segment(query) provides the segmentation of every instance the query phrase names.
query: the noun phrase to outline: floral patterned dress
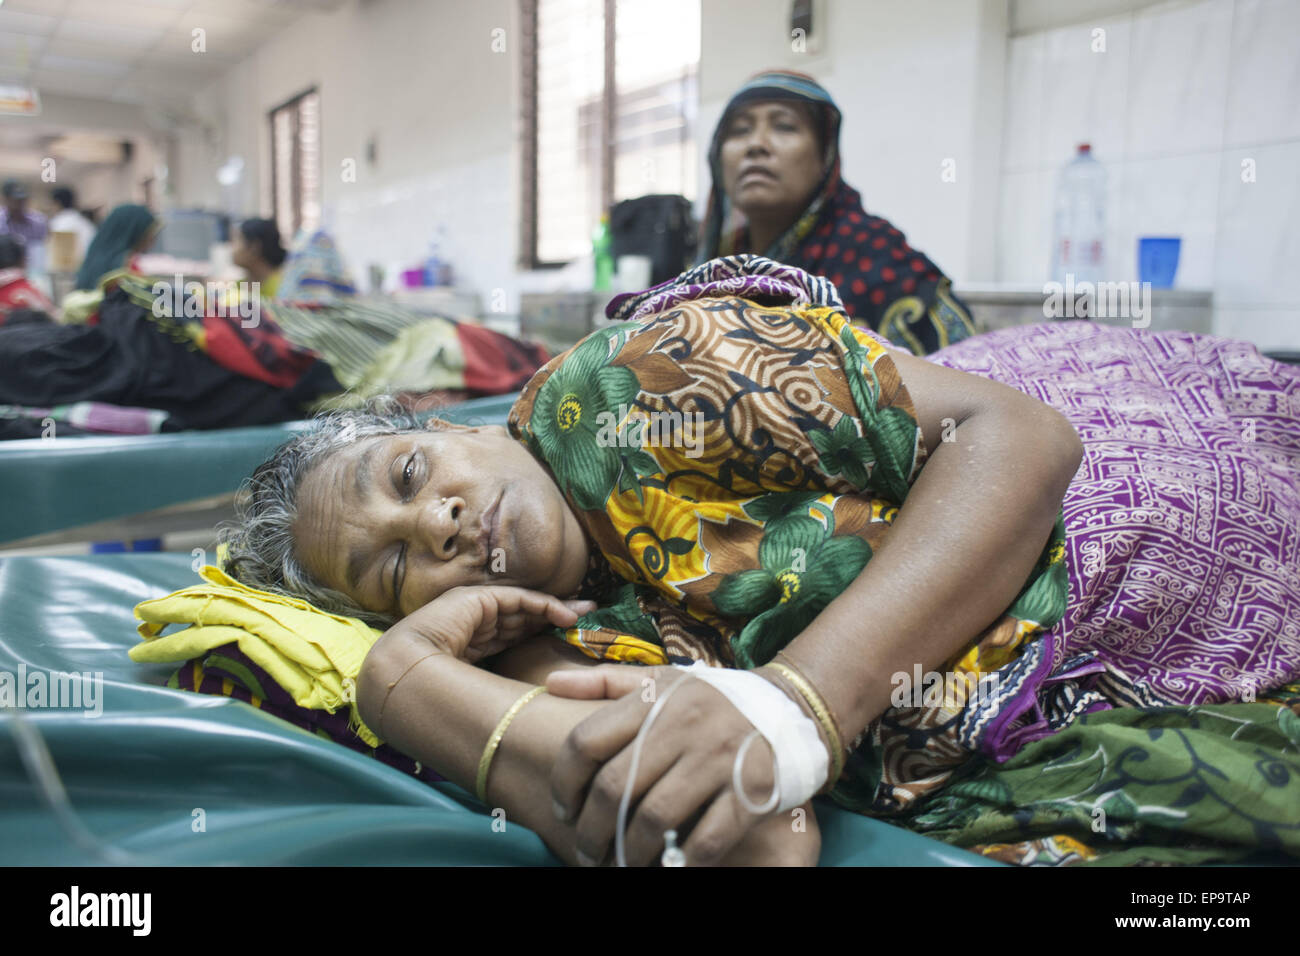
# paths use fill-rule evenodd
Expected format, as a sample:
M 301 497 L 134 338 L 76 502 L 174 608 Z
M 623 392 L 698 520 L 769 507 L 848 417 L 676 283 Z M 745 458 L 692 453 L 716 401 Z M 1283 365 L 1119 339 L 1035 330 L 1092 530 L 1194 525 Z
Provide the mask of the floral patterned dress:
M 621 309 L 637 318 L 602 328 L 537 372 L 512 410 L 508 427 L 550 471 L 584 526 L 595 555 L 583 592 L 601 605 L 561 636 L 596 659 L 652 664 L 704 662 L 749 669 L 766 663 L 856 578 L 885 538 L 927 456 L 910 396 L 880 338 L 851 324 L 834 302 L 822 305 L 804 273 L 752 258 L 706 264 L 714 281 L 691 286 L 689 273 L 657 297 L 649 293 Z M 944 668 L 974 680 L 1001 668 L 995 694 L 965 695 L 961 681 L 932 706 L 892 707 L 855 741 L 848 767 L 833 795 L 857 809 L 896 810 L 948 780 L 953 768 L 1027 720 L 1045 736 L 1096 701 L 1071 696 L 1064 707 L 1034 707 L 1047 675 L 1027 648 L 1063 614 L 1066 594 L 1063 529 L 1059 520 L 1022 592 L 1001 618 Z M 722 294 L 737 278 L 748 297 Z M 764 276 L 753 275 L 755 262 L 771 268 Z

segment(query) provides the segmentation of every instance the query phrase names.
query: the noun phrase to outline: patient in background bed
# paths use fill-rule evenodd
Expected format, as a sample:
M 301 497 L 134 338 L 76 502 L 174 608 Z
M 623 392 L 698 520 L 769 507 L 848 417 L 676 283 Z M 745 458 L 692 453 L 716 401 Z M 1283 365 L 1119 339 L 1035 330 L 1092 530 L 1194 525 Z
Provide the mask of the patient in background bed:
M 21 238 L 8 234 L 0 234 L 0 326 L 11 323 L 52 321 L 54 306 L 47 296 L 27 279 L 25 274 L 26 250 Z
M 624 302 L 614 315 L 634 321 L 598 331 L 534 375 L 503 428 L 429 425 L 366 412 L 334 416 L 284 447 L 255 473 L 240 526 L 228 533 L 231 572 L 242 581 L 390 628 L 368 656 L 357 695 L 366 723 L 399 748 L 469 786 L 489 732 L 525 684 L 547 682 L 551 692 L 522 711 L 501 749 L 489 794 L 566 858 L 603 859 L 611 827 L 608 786 L 648 705 L 593 700 L 636 690 L 619 669 L 549 677 L 557 670 L 602 661 L 657 667 L 692 661 L 754 669 L 800 701 L 768 665 L 779 652 L 811 679 L 837 717 L 850 758 L 833 792 L 840 803 L 867 812 L 894 812 L 941 788 L 977 751 L 1004 759 L 1093 709 L 1233 701 L 1300 676 L 1300 584 L 1291 573 L 1300 544 L 1300 449 L 1295 442 L 1300 376 L 1241 343 L 1069 322 L 974 338 L 926 360 L 889 349 L 873 333 L 851 328 L 834 301 L 819 304 L 803 273 L 755 257 L 708 262 L 666 289 Z M 639 778 L 629 840 L 638 863 L 657 859 L 666 823 L 683 831 L 691 862 L 718 862 L 729 850 L 782 861 L 814 862 L 816 845 L 779 818 L 719 825 L 733 755 L 749 724 L 709 687 L 673 701 L 708 718 L 664 720 L 646 746 L 665 784 Z M 1016 725 L 960 718 L 983 701 L 892 702 L 890 676 L 916 663 L 978 678 L 997 674 L 1002 704 L 1024 712 Z M 1256 597 L 1240 616 L 1203 613 L 1225 590 Z M 757 796 L 773 784 L 757 745 L 745 770 Z M 589 795 L 558 822 L 547 798 L 568 788 Z M 1232 660 L 1215 671 L 1199 666 L 1207 651 Z M 561 779 L 572 764 L 576 752 L 591 764 L 573 779 Z M 1284 627 L 1259 624 L 1264 603 Z M 1048 706 L 1068 687 L 1074 707 Z

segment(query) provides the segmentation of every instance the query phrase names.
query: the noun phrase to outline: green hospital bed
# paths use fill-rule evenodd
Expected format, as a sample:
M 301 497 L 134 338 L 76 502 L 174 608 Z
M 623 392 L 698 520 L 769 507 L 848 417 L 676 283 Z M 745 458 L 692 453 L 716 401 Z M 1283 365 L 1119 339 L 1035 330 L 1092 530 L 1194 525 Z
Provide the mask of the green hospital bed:
M 0 546 L 95 523 L 123 519 L 229 494 L 280 444 L 307 426 L 303 421 L 279 425 L 140 436 L 76 437 L 19 440 L 0 443 L 0 501 L 8 504 L 0 513 Z M 473 400 L 438 410 L 439 416 L 457 423 L 503 423 L 515 397 L 508 395 Z
M 196 583 L 189 553 L 0 558 L 0 672 L 102 674 L 98 717 L 77 709 L 0 709 L 0 863 L 13 865 L 153 864 L 448 865 L 557 865 L 537 835 L 506 819 L 505 828 L 469 795 L 450 783 L 431 787 L 379 762 L 309 733 L 237 700 L 168 689 L 164 684 L 173 667 L 134 665 L 125 652 L 138 641 L 132 609 L 138 602 Z M 282 426 L 119 439 L 82 438 L 11 442 L 0 448 L 0 501 L 6 502 L 0 542 L 228 492 L 300 424 Z M 1000 866 L 988 859 L 851 812 L 819 799 L 816 805 L 823 838 L 822 865 Z M 440 413 L 462 422 L 504 420 L 510 397 L 473 401 Z M 51 760 L 45 788 L 34 783 L 43 748 Z

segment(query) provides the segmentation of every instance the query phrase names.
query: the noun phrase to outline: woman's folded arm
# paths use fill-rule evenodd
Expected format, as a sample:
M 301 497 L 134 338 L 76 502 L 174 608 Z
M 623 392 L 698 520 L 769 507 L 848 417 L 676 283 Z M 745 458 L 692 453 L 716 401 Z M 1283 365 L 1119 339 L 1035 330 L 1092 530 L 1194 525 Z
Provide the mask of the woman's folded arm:
M 373 646 L 362 668 L 357 687 L 358 708 L 365 723 L 397 749 L 425 763 L 470 792 L 475 790 L 479 761 L 488 740 L 503 715 L 532 685 L 478 668 L 436 648 L 427 639 L 398 626 L 387 633 Z M 575 863 L 573 825 L 557 821 L 552 805 L 549 777 L 555 756 L 573 728 L 609 702 L 565 699 L 541 693 L 515 716 L 493 758 L 487 785 L 488 806 L 505 808 L 507 825 L 514 822 L 533 830 L 564 862 Z M 789 820 L 777 818 L 754 830 L 726 862 L 730 864 L 816 864 L 820 845 L 812 807 L 806 807 L 799 831 L 793 830 Z M 531 664 L 526 669 L 534 678 L 543 676 Z M 554 667 L 573 666 L 556 660 Z M 539 636 L 532 641 L 553 640 Z
M 892 674 L 937 668 L 988 626 L 1014 601 L 1048 540 L 1066 490 L 1079 465 L 1083 448 L 1071 424 L 1055 410 L 1006 386 L 896 352 L 892 354 L 912 399 L 930 456 L 913 485 L 888 538 L 855 581 L 788 646 L 787 653 L 822 692 L 850 741 L 888 706 Z
M 358 709 L 365 723 L 395 748 L 435 768 L 438 772 L 473 794 L 481 755 L 498 721 L 531 685 L 494 674 L 439 651 L 424 638 L 397 627 L 382 636 L 367 655 L 357 684 Z M 541 695 L 517 714 L 493 760 L 487 786 L 488 804 L 505 808 L 508 823 L 516 822 L 538 833 L 553 851 L 572 863 L 570 828 L 557 822 L 551 808 L 548 779 L 551 752 L 574 725 L 602 706 L 601 702 L 571 701 Z

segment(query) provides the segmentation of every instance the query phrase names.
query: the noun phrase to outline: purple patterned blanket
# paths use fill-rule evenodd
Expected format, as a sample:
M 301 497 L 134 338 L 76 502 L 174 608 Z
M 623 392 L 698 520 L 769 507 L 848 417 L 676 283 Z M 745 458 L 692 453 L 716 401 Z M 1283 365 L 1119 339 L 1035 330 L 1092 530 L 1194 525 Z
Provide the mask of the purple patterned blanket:
M 1086 448 L 1083 463 L 1063 502 L 1070 584 L 1067 614 L 1047 635 L 1056 666 L 1085 651 L 1131 681 L 1145 701 L 1186 704 L 1253 700 L 1257 694 L 1300 677 L 1300 370 L 1265 358 L 1249 343 L 1182 332 L 1152 333 L 1077 320 L 1014 328 L 978 336 L 933 354 L 931 361 L 1009 384 L 1059 410 L 1073 422 Z

